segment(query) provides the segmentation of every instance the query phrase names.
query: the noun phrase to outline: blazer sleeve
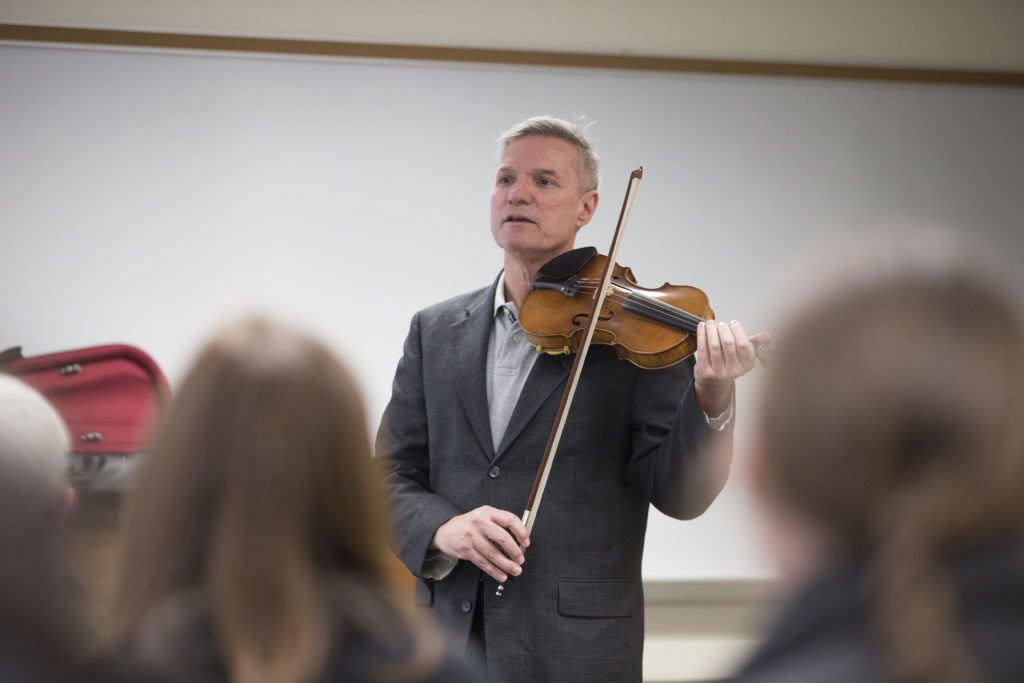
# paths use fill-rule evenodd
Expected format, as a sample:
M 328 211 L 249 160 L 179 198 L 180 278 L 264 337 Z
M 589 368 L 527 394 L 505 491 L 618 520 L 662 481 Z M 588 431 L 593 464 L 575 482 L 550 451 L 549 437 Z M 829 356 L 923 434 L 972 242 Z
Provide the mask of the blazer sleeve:
M 395 528 L 393 550 L 414 575 L 422 576 L 430 542 L 438 527 L 462 511 L 430 490 L 430 455 L 425 398 L 420 313 L 412 321 L 392 386 L 392 396 L 385 410 L 377 435 L 376 452 L 382 464 L 382 477 Z
M 631 455 L 627 463 L 626 475 L 631 484 L 643 492 L 657 509 L 669 516 L 679 519 L 693 519 L 706 510 L 724 487 L 730 470 L 733 448 L 732 424 L 720 431 L 711 428 L 706 417 L 697 405 L 693 379 L 693 357 L 663 370 L 640 370 L 637 374 L 631 402 L 633 430 Z

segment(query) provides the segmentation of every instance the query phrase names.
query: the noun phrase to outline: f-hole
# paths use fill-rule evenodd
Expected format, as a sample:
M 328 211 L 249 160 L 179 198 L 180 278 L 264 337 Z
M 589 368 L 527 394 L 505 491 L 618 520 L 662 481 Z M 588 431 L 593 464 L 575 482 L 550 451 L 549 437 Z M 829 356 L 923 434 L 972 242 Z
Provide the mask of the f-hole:
M 589 313 L 579 313 L 574 315 L 571 321 L 574 326 L 580 326 L 582 323 L 579 321 L 589 319 Z M 608 315 L 605 317 L 599 316 L 598 319 L 600 321 L 606 321 L 611 320 L 614 316 L 614 310 L 608 312 Z

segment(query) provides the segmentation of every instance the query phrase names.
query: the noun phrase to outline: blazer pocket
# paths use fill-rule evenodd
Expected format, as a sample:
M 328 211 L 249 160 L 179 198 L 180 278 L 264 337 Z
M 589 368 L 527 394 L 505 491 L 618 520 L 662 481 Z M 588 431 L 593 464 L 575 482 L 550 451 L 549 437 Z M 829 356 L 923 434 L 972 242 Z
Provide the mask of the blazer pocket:
M 631 617 L 639 613 L 638 605 L 642 595 L 638 582 L 626 579 L 620 580 L 560 580 L 558 588 L 558 611 L 562 616 L 593 618 Z
M 414 605 L 428 607 L 433 605 L 434 597 L 434 582 L 421 579 L 417 579 L 415 584 L 414 595 Z

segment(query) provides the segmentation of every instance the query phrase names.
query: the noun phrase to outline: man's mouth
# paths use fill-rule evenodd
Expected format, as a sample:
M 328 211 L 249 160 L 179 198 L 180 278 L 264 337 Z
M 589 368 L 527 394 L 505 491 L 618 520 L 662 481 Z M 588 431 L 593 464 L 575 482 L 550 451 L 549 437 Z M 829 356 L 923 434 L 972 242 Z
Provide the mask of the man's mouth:
M 537 222 L 525 216 L 517 215 L 510 215 L 505 218 L 506 223 L 510 222 L 527 223 L 535 223 Z

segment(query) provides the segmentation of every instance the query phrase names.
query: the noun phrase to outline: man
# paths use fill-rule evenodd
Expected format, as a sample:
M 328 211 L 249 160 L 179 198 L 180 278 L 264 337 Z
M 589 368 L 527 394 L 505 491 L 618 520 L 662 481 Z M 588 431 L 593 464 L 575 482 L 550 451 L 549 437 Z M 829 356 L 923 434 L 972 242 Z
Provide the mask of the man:
M 732 454 L 731 424 L 733 380 L 754 366 L 754 348 L 738 323 L 700 325 L 697 357 L 662 370 L 642 370 L 618 358 L 610 346 L 594 346 L 590 350 L 531 535 L 520 522 L 571 366 L 570 357 L 539 356 L 525 339 L 515 316 L 543 264 L 574 247 L 577 231 L 589 222 L 598 205 L 597 158 L 579 126 L 540 116 L 520 124 L 502 136 L 500 161 L 492 191 L 491 232 L 504 253 L 504 269 L 494 284 L 430 307 L 414 316 L 377 440 L 397 524 L 396 552 L 418 579 L 415 596 L 457 637 L 483 647 L 492 681 L 640 681 L 643 639 L 642 554 L 649 504 L 676 518 L 692 518 L 706 510 L 726 481 Z M 507 581 L 503 597 L 494 595 L 497 584 Z

